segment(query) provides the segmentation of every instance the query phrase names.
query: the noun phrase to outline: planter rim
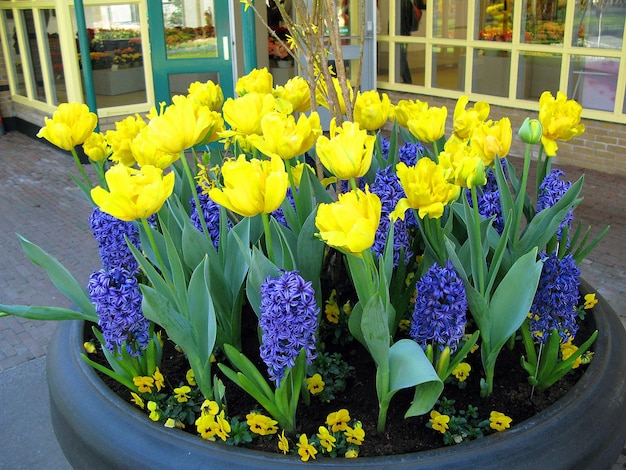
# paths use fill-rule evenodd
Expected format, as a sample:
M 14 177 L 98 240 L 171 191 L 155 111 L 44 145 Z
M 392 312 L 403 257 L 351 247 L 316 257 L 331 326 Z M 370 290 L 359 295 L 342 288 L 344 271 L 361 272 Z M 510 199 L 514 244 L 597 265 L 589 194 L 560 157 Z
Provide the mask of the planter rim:
M 322 457 L 314 462 L 303 463 L 296 457 L 258 451 L 207 441 L 183 431 L 169 429 L 148 420 L 145 415 L 111 391 L 77 353 L 82 347 L 83 321 L 61 322 L 49 347 L 47 365 L 51 412 L 55 434 L 66 456 L 75 468 L 94 467 L 94 455 L 103 468 L 152 468 L 175 463 L 178 468 L 194 468 L 207 462 L 239 468 L 274 468 L 282 464 L 290 467 L 313 464 L 324 467 L 344 467 L 425 468 L 446 468 L 450 466 L 490 468 L 607 468 L 616 461 L 626 440 L 626 420 L 614 418 L 626 414 L 626 331 L 618 316 L 601 296 L 597 294 L 598 302 L 592 313 L 599 334 L 594 346 L 594 357 L 581 378 L 567 394 L 543 411 L 506 431 L 459 445 L 414 453 L 376 457 L 360 457 L 356 460 Z M 68 430 L 68 422 L 76 411 L 76 403 L 81 403 L 80 416 Z M 581 291 L 593 292 L 589 284 L 581 279 Z M 105 435 L 112 452 L 97 442 Z M 104 422 L 95 425 L 96 415 L 104 415 Z M 138 452 L 140 459 L 133 464 L 130 455 Z M 138 426 L 150 432 L 133 432 Z M 76 456 L 81 453 L 91 452 L 90 457 Z M 574 427 L 584 430 L 579 436 Z

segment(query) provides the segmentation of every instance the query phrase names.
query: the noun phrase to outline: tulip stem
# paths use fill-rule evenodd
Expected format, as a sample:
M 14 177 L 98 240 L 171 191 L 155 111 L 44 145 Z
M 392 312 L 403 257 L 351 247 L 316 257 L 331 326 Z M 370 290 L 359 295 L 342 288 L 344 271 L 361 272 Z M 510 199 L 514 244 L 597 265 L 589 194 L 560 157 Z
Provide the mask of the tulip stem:
M 475 186 L 471 186 L 471 195 L 475 222 L 474 227 L 475 233 L 473 250 L 477 258 L 475 262 L 477 271 L 477 278 L 474 282 L 478 284 L 478 290 L 484 297 L 485 291 L 485 279 L 483 267 L 484 258 L 482 246 L 480 227 L 481 216 L 478 209 L 478 204 L 477 191 Z
M 207 228 L 206 222 L 202 206 L 200 204 L 199 198 L 195 184 L 193 178 L 189 164 L 184 154 L 184 151 L 181 151 L 181 159 L 186 176 L 191 189 L 196 207 L 197 214 L 200 221 L 203 233 L 207 236 L 209 236 L 209 232 Z
M 84 180 L 84 182 L 88 184 L 90 188 L 93 188 L 93 185 L 90 179 L 86 173 L 83 166 L 81 162 L 74 147 L 70 150 L 72 154 L 75 162 Z
M 269 222 L 269 214 L 265 213 L 261 213 L 264 229 L 267 254 L 269 259 L 273 263 L 274 261 L 272 238 Z
M 514 227 L 514 230 L 512 234 L 514 242 L 514 246 L 517 246 L 523 213 L 524 203 L 525 202 L 528 174 L 530 166 L 531 156 L 531 145 L 526 143 L 526 147 L 524 159 L 524 166 L 519 188 L 516 195 L 517 211 Z

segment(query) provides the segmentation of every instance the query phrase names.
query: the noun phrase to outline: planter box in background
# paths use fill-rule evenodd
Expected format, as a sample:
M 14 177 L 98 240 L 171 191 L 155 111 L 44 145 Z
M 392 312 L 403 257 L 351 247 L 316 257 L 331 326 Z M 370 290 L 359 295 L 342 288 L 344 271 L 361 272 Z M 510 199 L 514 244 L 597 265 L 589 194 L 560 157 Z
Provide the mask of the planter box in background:
M 93 71 L 93 78 L 95 93 L 100 95 L 111 96 L 140 91 L 145 89 L 145 78 L 143 66 L 115 70 L 111 69 Z

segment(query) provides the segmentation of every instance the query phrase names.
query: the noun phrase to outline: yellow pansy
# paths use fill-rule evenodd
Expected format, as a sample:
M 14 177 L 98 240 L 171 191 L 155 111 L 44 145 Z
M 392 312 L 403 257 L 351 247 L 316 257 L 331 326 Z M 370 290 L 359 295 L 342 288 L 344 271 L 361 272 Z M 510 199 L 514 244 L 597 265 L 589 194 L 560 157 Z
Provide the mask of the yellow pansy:
M 459 382 L 464 382 L 468 377 L 471 370 L 471 365 L 465 362 L 461 362 L 453 369 L 452 374 L 456 377 Z
M 431 410 L 429 422 L 431 423 L 433 429 L 442 433 L 443 435 L 449 428 L 448 424 L 450 420 L 450 416 L 439 413 L 435 410 Z
M 347 425 L 351 418 L 347 409 L 341 409 L 336 412 L 333 412 L 327 415 L 326 424 L 331 427 L 331 432 L 344 431 L 347 429 Z
M 427 110 L 429 106 L 428 103 L 417 100 L 400 100 L 393 109 L 393 116 L 400 126 L 408 128 L 408 121 L 423 112 Z
M 444 105 L 443 107 L 429 107 L 421 112 L 412 114 L 407 121 L 407 126 L 412 135 L 422 142 L 427 143 L 437 142 L 445 133 L 445 125 L 447 117 L 447 109 Z
M 135 116 L 129 116 L 120 121 L 115 123 L 115 130 L 108 130 L 105 135 L 107 141 L 111 147 L 112 151 L 111 160 L 115 162 L 128 166 L 132 166 L 136 163 L 130 147 L 132 141 L 147 124 L 137 113 Z
M 318 137 L 316 147 L 317 154 L 322 163 L 329 171 L 340 179 L 358 178 L 364 176 L 370 168 L 376 138 L 360 128 L 359 124 L 347 121 L 343 123 L 341 127 L 337 127 L 334 117 L 330 124 L 330 138 L 323 136 Z
M 200 104 L 186 96 L 178 95 L 172 98 L 173 103 L 168 107 L 162 115 L 152 118 L 149 123 L 146 137 L 151 140 L 158 149 L 167 154 L 174 154 L 195 146 L 217 140 L 217 134 L 223 130 L 223 120 L 220 114 Z
M 376 231 L 380 222 L 381 210 L 381 202 L 378 196 L 366 188 L 366 192 L 358 190 L 340 194 L 337 202 L 319 205 L 315 220 L 316 226 L 319 231 L 319 236 L 329 245 L 357 255 L 370 248 L 374 242 Z
M 285 438 L 285 434 L 284 429 L 280 435 L 279 434 L 278 446 L 279 450 L 283 452 L 285 456 L 289 450 L 289 443 L 286 437 Z
M 491 411 L 489 421 L 490 419 L 490 427 L 497 431 L 502 431 L 510 427 L 510 423 L 512 422 L 512 418 L 509 417 L 500 412 L 495 411 Z
M 218 204 L 242 216 L 251 217 L 263 213 L 269 214 L 278 208 L 284 199 L 289 185 L 288 177 L 283 161 L 277 157 L 262 161 L 257 159 L 247 161 L 244 154 L 235 160 L 228 160 L 222 165 L 223 186 L 219 188 L 213 188 L 209 190 L 209 197 Z
M 274 111 L 276 100 L 272 94 L 249 93 L 241 97 L 235 99 L 231 98 L 227 99 L 223 106 L 223 113 L 224 119 L 231 127 L 236 132 L 243 135 L 262 134 L 261 120 L 267 114 Z
M 257 413 L 250 413 L 246 415 L 246 420 L 250 430 L 256 434 L 263 436 L 269 435 L 276 434 L 278 430 L 277 426 L 278 422 L 270 417 Z
M 448 182 L 449 170 L 427 158 L 421 158 L 414 167 L 409 167 L 401 161 L 397 166 L 396 172 L 407 197 L 399 200 L 392 215 L 395 218 L 403 218 L 405 210 L 409 208 L 417 209 L 421 219 L 428 215 L 431 218 L 438 218 L 442 216 L 446 205 L 456 199 L 460 193 L 460 186 Z
M 37 137 L 44 138 L 61 149 L 68 150 L 72 150 L 75 146 L 83 143 L 94 130 L 97 124 L 97 117 L 95 113 L 90 112 L 87 105 L 74 102 L 70 103 L 63 103 L 58 106 L 51 119 L 46 116 L 44 120 L 45 124 L 37 134 Z
M 357 422 L 353 428 L 348 426 L 344 432 L 347 442 L 357 445 L 361 445 L 365 437 L 365 430 L 363 430 L 361 423 Z
M 568 341 L 560 344 L 560 349 L 563 361 L 569 359 L 571 355 L 578 351 L 578 347 L 572 343 L 573 338 L 571 336 Z M 579 356 L 572 365 L 572 369 L 576 369 L 581 365 L 582 361 L 582 357 Z
M 151 165 L 147 165 L 138 170 L 119 164 L 113 166 L 106 172 L 105 176 L 108 187 L 108 191 L 99 186 L 91 189 L 91 196 L 95 204 L 99 206 L 101 210 L 121 220 L 130 221 L 142 218 L 147 218 L 158 211 L 166 200 L 172 193 L 174 185 L 174 172 L 163 176 L 162 170 Z
M 253 135 L 248 139 L 250 143 L 267 156 L 277 156 L 285 160 L 287 160 L 299 155 L 303 154 L 313 146 L 317 138 L 322 132 L 318 113 L 314 112 L 309 116 L 301 114 L 296 124 L 295 118 L 291 115 L 287 115 L 277 112 L 271 112 L 263 117 L 261 124 L 263 136 Z
M 109 157 L 111 150 L 103 134 L 99 132 L 92 132 L 83 144 L 83 150 L 90 160 L 97 162 L 103 162 Z
M 309 443 L 308 439 L 306 434 L 301 434 L 299 440 L 297 444 L 298 449 L 298 453 L 302 461 L 306 462 L 311 458 L 315 459 L 318 451 L 313 444 Z
M 273 91 L 273 77 L 266 67 L 261 69 L 254 69 L 246 75 L 241 77 L 238 79 L 235 87 L 235 91 L 240 97 L 250 93 L 271 94 Z
M 273 95 L 277 98 L 289 101 L 292 104 L 293 112 L 308 112 L 311 108 L 311 96 L 309 87 L 307 81 L 303 77 L 297 76 L 287 81 L 284 86 L 276 86 Z
M 475 103 L 474 107 L 466 109 L 469 99 L 467 96 L 461 96 L 457 101 L 455 108 L 453 119 L 453 133 L 463 140 L 469 139 L 474 129 L 483 123 L 488 117 L 490 110 L 490 106 L 488 103 L 480 101 Z
M 307 388 L 311 394 L 316 395 L 324 390 L 325 383 L 322 379 L 321 375 L 318 372 L 311 377 L 307 378 L 306 381 Z
M 319 426 L 317 436 L 320 441 L 320 445 L 327 451 L 325 452 L 331 452 L 335 445 L 336 439 L 329 431 L 325 426 Z
M 193 82 L 188 89 L 188 97 L 194 100 L 199 104 L 208 108 L 213 111 L 219 111 L 224 101 L 224 97 L 223 92 L 219 84 L 216 84 L 210 80 L 204 83 L 200 82 Z
M 382 95 L 376 90 L 369 90 L 362 93 L 358 92 L 354 108 L 354 121 L 359 123 L 360 127 L 369 131 L 375 131 L 381 128 L 388 120 L 391 108 L 391 103 L 387 94 L 383 93 Z
M 555 100 L 551 93 L 546 91 L 541 95 L 539 103 L 539 121 L 541 122 L 543 130 L 542 142 L 547 156 L 555 156 L 558 148 L 555 140 L 560 140 L 567 141 L 574 137 L 583 133 L 585 129 L 585 125 L 581 123 L 582 111 L 582 106 L 574 100 L 568 100 L 566 94 L 559 91 Z
M 478 154 L 481 158 L 485 166 L 492 165 L 496 157 L 501 158 L 505 158 L 510 151 L 512 139 L 512 128 L 509 118 L 503 118 L 495 123 L 490 120 L 476 127 L 472 133 L 470 141 L 470 145 Z

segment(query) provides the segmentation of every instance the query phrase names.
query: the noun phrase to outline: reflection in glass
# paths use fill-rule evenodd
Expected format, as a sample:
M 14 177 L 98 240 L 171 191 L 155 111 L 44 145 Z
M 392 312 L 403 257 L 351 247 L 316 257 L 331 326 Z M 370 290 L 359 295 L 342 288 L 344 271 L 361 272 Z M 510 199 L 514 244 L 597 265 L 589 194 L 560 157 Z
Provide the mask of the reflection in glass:
M 532 0 L 523 2 L 522 11 L 526 12 L 525 21 L 522 21 L 522 29 L 520 38 L 520 42 L 540 44 L 562 44 L 565 30 L 565 18 L 567 2 Z
M 517 98 L 530 100 L 534 101 L 538 99 L 544 91 L 550 91 L 555 97 L 559 87 L 561 64 L 561 55 L 556 55 L 533 53 L 520 54 L 519 70 L 518 71 Z
M 471 92 L 504 97 L 508 96 L 509 83 L 510 79 L 510 67 L 511 63 L 509 54 L 505 51 L 489 50 L 490 49 L 482 50 L 479 49 L 474 51 L 472 86 Z
M 424 71 L 425 55 L 424 46 L 420 44 L 413 44 L 401 43 L 396 45 L 395 50 L 395 61 L 396 65 L 395 72 L 395 83 L 411 84 L 424 86 Z
M 476 19 L 478 26 L 476 29 L 479 40 L 505 42 L 511 42 L 513 30 L 513 1 L 499 1 L 481 0 L 477 5 Z
M 145 77 L 143 62 L 144 51 L 141 37 L 139 11 L 138 6 L 134 5 L 121 4 L 117 5 L 85 7 L 85 17 L 90 45 L 90 58 L 96 101 L 99 108 L 118 106 L 146 102 Z
M 607 111 L 613 111 L 614 107 L 619 67 L 619 59 L 586 56 L 573 59 L 570 66 L 570 83 L 568 93 L 568 97 L 577 101 L 586 109 L 591 109 Z
M 395 27 L 396 35 L 410 36 L 419 30 L 422 24 L 424 9 L 424 2 L 421 0 L 396 0 L 396 22 Z
M 433 37 L 439 38 L 456 39 L 465 39 L 467 36 L 467 17 L 468 19 L 467 3 L 449 0 L 443 0 L 439 3 L 440 7 L 434 10 L 433 19 Z
M 165 29 L 165 38 L 167 55 L 167 59 L 192 58 L 218 58 L 214 13 L 214 0 L 175 0 L 162 4 Z
M 622 40 L 624 33 L 624 26 L 626 15 L 626 5 L 622 2 L 596 1 L 585 1 L 577 0 L 574 12 L 574 21 L 572 27 L 572 46 L 620 49 L 622 46 Z
M 440 46 L 433 46 L 432 67 L 432 86 L 445 89 L 454 90 L 463 90 L 463 84 L 459 76 L 460 63 L 463 63 L 463 70 L 465 66 L 465 48 L 460 47 Z

